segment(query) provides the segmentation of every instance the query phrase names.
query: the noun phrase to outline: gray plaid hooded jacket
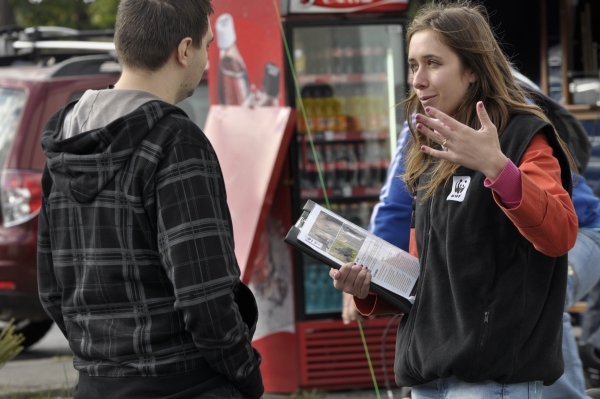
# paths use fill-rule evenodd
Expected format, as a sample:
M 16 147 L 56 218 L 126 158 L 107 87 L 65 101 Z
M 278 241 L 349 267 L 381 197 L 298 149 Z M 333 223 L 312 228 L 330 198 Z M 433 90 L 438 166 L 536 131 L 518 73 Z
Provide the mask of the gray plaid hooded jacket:
M 65 116 L 73 104 L 62 109 L 48 121 L 42 136 L 42 146 L 48 159 L 42 180 L 42 206 L 39 219 L 38 272 L 40 298 L 45 309 L 69 340 L 74 356 L 74 367 L 87 377 L 133 377 L 110 380 L 127 380 L 129 385 L 139 377 L 159 377 L 189 373 L 198 381 L 224 376 L 249 397 L 261 397 L 263 388 L 259 368 L 260 354 L 250 346 L 258 315 L 254 296 L 240 280 L 240 271 L 235 257 L 232 227 L 221 170 L 214 150 L 203 132 L 177 107 L 160 101 L 152 101 L 103 127 L 63 140 L 61 130 Z

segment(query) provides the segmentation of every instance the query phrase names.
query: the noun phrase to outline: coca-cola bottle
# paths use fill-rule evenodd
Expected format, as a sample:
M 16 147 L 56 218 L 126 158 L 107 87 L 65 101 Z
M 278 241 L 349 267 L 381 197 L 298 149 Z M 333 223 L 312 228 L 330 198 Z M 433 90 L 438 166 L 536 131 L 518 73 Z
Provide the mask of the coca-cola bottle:
M 336 176 L 336 187 L 341 188 L 347 185 L 348 161 L 347 153 L 346 149 L 344 145 L 340 143 L 335 145 L 335 150 L 336 168 L 335 172 Z
M 375 141 L 370 141 L 367 146 L 367 155 L 369 162 L 370 175 L 370 179 L 368 183 L 369 186 L 375 186 L 381 183 L 381 162 L 379 142 Z
M 347 184 L 351 187 L 358 187 L 359 164 L 357 156 L 353 145 L 349 144 L 346 148 L 348 161 L 347 174 Z
M 365 144 L 360 142 L 357 147 L 358 174 L 358 185 L 362 187 L 368 186 L 368 182 L 370 181 L 370 166 Z
M 334 188 L 336 179 L 336 160 L 334 156 L 333 148 L 331 144 L 327 144 L 324 148 L 324 164 L 325 174 L 324 178 L 326 187 L 329 188 Z
M 315 163 L 314 173 L 314 177 L 313 184 L 315 188 L 321 188 L 321 181 L 319 175 L 319 171 L 321 174 L 321 176 L 324 172 L 324 161 L 323 150 L 322 145 L 315 145 L 315 150 L 316 158 L 318 161 L 318 169 L 316 164 Z
M 304 168 L 305 174 L 304 172 L 305 179 L 304 188 L 309 189 L 316 188 L 315 183 L 317 176 L 317 168 L 314 155 L 310 147 L 306 147 L 306 155 L 304 164 Z
M 236 44 L 236 35 L 234 26 L 233 17 L 229 14 L 223 14 L 216 20 L 217 40 L 217 44 L 220 50 L 219 65 L 219 79 L 218 86 L 220 103 L 230 105 L 243 105 L 247 106 L 251 105 L 252 97 L 249 79 L 245 64 Z

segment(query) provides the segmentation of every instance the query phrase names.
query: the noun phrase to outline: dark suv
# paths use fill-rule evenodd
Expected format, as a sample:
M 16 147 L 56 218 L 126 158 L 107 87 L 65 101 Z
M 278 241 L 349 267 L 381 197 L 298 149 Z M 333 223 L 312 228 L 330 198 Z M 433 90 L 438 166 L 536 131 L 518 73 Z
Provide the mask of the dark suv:
M 0 198 L 0 327 L 12 318 L 16 319 L 17 330 L 23 333 L 26 339 L 24 345 L 28 347 L 42 338 L 53 324 L 43 310 L 38 297 L 36 264 L 38 215 L 41 204 L 41 176 L 46 160 L 40 145 L 40 137 L 44 125 L 51 115 L 70 102 L 79 99 L 87 89 L 103 89 L 117 81 L 120 75 L 120 67 L 109 50 L 113 42 L 89 42 L 90 36 L 109 35 L 113 32 L 79 32 L 64 28 L 24 29 L 12 28 L 0 28 L 0 168 L 1 173 Z M 207 86 L 205 80 L 192 96 L 179 105 L 199 126 L 203 126 L 208 107 Z

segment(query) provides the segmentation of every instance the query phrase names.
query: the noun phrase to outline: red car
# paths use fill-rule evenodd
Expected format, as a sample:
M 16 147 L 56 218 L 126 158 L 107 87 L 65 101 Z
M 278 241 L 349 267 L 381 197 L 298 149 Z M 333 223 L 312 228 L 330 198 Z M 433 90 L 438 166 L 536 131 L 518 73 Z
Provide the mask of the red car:
M 43 127 L 48 118 L 66 104 L 77 99 L 88 89 L 102 89 L 116 82 L 119 77 L 119 72 L 101 72 L 102 66 L 115 61 L 108 55 L 94 55 L 73 58 L 50 67 L 24 66 L 0 68 L 0 147 L 1 184 L 0 189 L 1 220 L 0 233 L 0 319 L 4 323 L 12 318 L 16 318 L 17 330 L 24 334 L 26 347 L 38 341 L 50 329 L 52 322 L 45 313 L 38 298 L 36 261 L 37 251 L 37 217 L 41 204 L 41 176 L 46 160 L 40 145 L 40 138 Z

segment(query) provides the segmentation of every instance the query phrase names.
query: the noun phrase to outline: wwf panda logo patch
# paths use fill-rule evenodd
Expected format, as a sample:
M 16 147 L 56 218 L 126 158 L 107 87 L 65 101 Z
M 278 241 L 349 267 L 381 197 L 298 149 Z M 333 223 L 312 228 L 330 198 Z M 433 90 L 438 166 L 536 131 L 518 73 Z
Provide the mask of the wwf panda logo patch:
M 452 201 L 463 202 L 465 198 L 469 186 L 471 181 L 471 177 L 467 176 L 453 176 L 453 181 L 451 191 L 447 199 Z

